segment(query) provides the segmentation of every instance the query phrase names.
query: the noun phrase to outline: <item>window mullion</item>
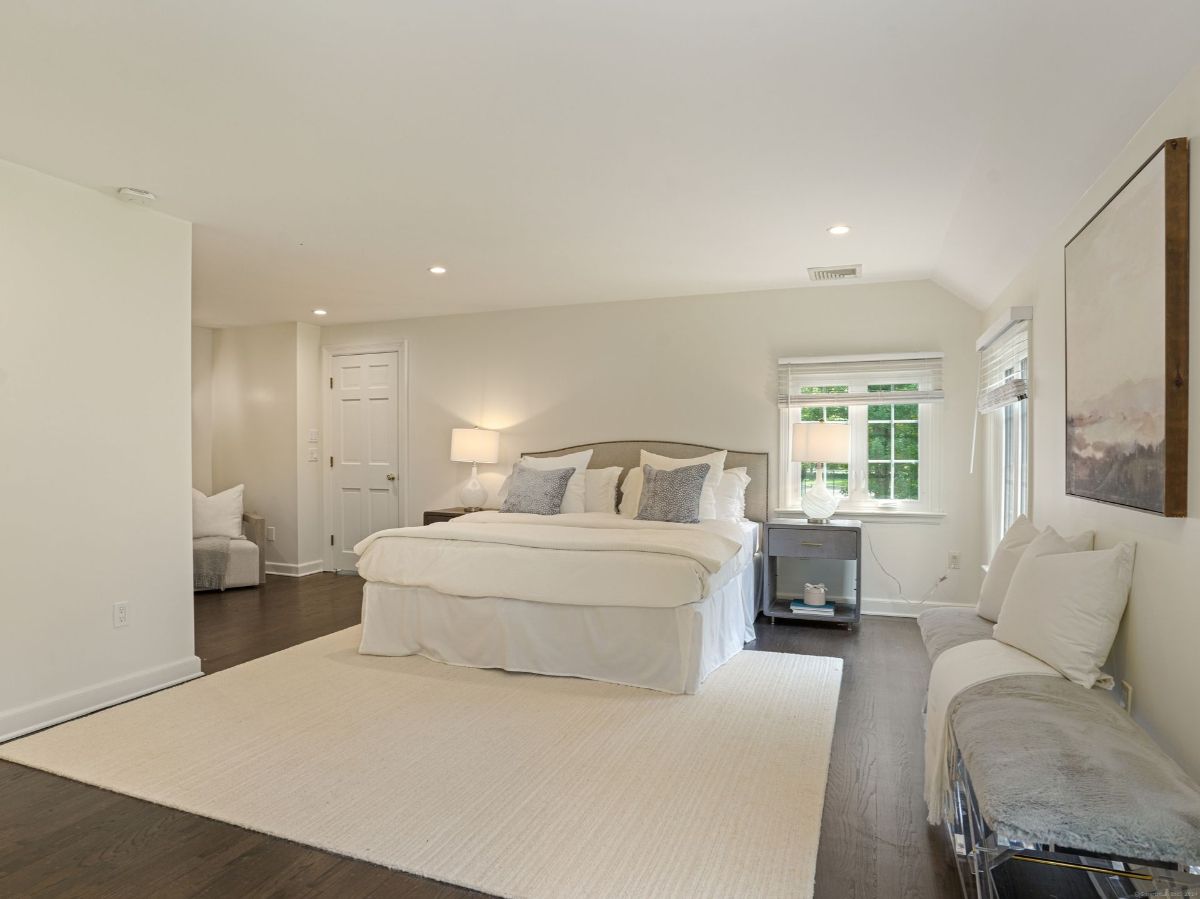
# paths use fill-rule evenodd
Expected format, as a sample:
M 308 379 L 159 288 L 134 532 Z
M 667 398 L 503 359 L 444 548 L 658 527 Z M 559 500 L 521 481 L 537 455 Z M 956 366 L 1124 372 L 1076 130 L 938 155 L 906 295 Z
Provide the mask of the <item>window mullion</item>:
M 850 481 L 850 501 L 856 504 L 860 504 L 868 499 L 865 489 L 868 466 L 867 458 L 868 450 L 867 407 L 863 405 L 854 405 L 849 407 L 849 417 L 851 429 L 851 462 L 849 467 Z

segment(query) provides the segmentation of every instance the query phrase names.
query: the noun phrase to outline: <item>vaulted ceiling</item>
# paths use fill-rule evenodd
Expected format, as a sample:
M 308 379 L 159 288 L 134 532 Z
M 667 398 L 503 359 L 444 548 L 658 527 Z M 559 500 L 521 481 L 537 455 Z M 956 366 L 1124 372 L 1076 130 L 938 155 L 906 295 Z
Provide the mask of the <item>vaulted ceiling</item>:
M 808 266 L 861 263 L 869 281 L 932 277 L 975 304 L 991 301 L 1164 97 L 1200 60 L 1200 4 L 1192 0 L 1007 0 L 987 4 L 957 0 L 522 0 L 194 2 L 22 0 L 0 6 L 0 157 L 106 191 L 126 184 L 156 192 L 155 209 L 194 222 L 194 314 L 197 322 L 218 325 L 312 318 L 313 307 L 327 307 L 332 322 L 806 285 Z M 825 230 L 844 221 L 854 229 L 838 239 Z

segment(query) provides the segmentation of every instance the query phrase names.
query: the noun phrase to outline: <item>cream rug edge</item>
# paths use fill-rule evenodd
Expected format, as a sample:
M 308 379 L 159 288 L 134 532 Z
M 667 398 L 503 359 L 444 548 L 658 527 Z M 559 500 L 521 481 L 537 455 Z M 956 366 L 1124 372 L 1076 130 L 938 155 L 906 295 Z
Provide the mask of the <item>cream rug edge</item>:
M 588 681 L 457 668 L 418 658 L 359 657 L 357 626 L 0 746 L 0 757 L 161 805 L 411 873 L 505 896 L 811 896 L 842 667 L 839 659 L 746 651 L 715 672 L 696 696 L 676 696 Z

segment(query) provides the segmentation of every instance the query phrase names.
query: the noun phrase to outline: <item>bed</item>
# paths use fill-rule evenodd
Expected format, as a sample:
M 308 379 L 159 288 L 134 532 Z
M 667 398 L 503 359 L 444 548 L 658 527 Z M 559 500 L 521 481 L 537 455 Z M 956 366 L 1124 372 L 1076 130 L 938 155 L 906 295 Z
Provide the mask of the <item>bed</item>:
M 724 468 L 747 468 L 745 520 L 674 524 L 637 521 L 614 513 L 592 512 L 544 516 L 483 512 L 424 527 L 381 532 L 360 543 L 359 573 L 365 578 L 361 654 L 394 656 L 416 654 L 451 664 L 599 680 L 675 693 L 695 693 L 707 676 L 753 639 L 761 568 L 760 531 L 767 509 L 767 454 L 729 451 Z M 524 454 L 543 457 L 593 450 L 588 469 L 638 467 L 641 449 L 680 460 L 714 452 L 711 447 L 669 442 L 619 441 Z

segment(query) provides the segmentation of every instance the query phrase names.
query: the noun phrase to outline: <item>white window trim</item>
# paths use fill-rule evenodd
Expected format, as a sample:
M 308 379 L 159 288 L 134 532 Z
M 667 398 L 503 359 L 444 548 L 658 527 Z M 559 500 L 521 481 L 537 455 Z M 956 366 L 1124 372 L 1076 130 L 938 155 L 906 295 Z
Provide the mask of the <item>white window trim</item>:
M 851 429 L 851 493 L 840 502 L 837 513 L 841 517 L 920 520 L 936 520 L 943 517 L 940 462 L 942 402 L 918 403 L 919 443 L 919 500 L 874 500 L 866 493 L 867 405 L 853 405 L 849 407 L 849 425 Z M 779 435 L 780 445 L 778 475 L 780 516 L 785 517 L 799 513 L 798 497 L 794 506 L 789 504 L 788 490 L 790 467 L 790 427 L 792 407 L 780 406 L 779 411 Z M 865 393 L 869 383 L 880 383 L 880 375 L 868 378 L 837 378 L 835 383 L 847 385 L 851 393 Z
M 1023 450 L 1024 478 L 1018 506 L 1024 506 L 1025 515 L 1031 513 L 1033 468 L 1033 397 L 1031 388 L 1033 345 L 1033 306 L 1020 306 L 1009 308 L 977 341 L 976 348 L 980 355 L 980 380 L 977 421 L 981 419 L 984 426 L 985 480 L 985 526 L 986 556 L 991 556 L 1006 530 L 1005 511 L 1007 473 L 1006 469 L 1005 422 L 1006 411 L 1015 411 L 1019 407 L 1024 413 Z M 1001 354 L 999 361 L 1025 359 L 1025 367 L 1019 378 L 1021 399 L 1008 399 L 1005 406 L 992 406 L 985 403 L 987 392 L 1002 383 L 994 362 L 988 362 L 988 351 Z M 1023 346 L 1024 355 L 1013 352 Z

